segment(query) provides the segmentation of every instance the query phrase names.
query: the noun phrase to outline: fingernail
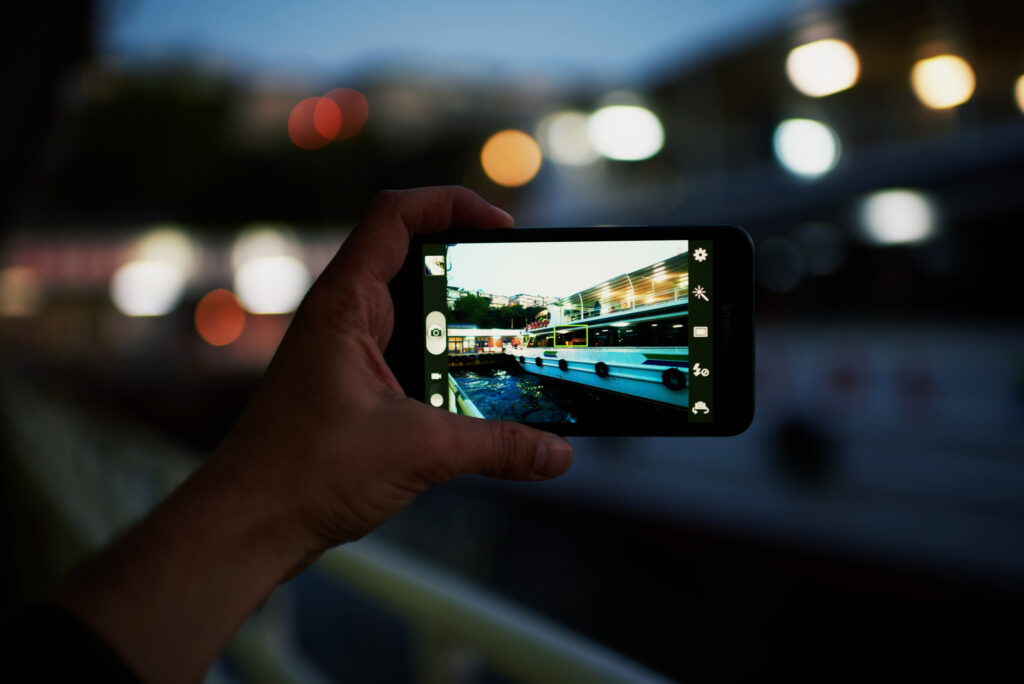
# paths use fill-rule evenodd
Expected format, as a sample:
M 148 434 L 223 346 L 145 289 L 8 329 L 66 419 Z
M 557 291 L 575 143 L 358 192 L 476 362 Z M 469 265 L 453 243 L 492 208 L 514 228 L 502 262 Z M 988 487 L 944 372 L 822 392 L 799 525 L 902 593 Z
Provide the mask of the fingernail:
M 572 447 L 566 440 L 555 435 L 543 437 L 538 444 L 533 467 L 533 475 L 538 478 L 550 478 L 561 474 L 567 470 L 572 461 Z

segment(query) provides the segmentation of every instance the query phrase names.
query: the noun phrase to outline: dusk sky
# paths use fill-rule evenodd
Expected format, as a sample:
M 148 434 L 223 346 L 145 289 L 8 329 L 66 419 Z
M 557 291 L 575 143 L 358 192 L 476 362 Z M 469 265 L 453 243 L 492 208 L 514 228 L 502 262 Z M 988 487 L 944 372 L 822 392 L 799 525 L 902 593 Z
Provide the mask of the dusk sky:
M 611 278 L 651 265 L 687 250 L 687 240 L 662 241 L 460 244 L 448 249 L 449 262 L 448 285 L 471 290 L 480 289 L 488 293 L 505 295 L 524 294 L 564 297 L 591 287 Z
M 459 1 L 383 0 L 379 2 L 304 0 L 293 2 L 205 0 L 162 1 L 158 0 L 110 1 L 99 35 L 100 51 L 126 59 L 187 57 L 257 73 L 265 71 L 316 78 L 328 77 L 382 63 L 398 63 L 422 68 L 447 67 L 456 70 L 609 79 L 638 79 L 648 72 L 739 39 L 750 32 L 785 23 L 796 10 L 837 3 L 833 0 L 720 0 L 639 0 L 631 3 L 577 0 Z

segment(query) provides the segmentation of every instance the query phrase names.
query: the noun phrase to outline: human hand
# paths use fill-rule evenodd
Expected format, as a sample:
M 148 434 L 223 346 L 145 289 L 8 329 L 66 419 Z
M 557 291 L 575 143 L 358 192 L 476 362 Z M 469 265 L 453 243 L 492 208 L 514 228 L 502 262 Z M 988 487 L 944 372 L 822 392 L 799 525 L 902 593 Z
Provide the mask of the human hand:
M 460 474 L 477 473 L 509 479 L 540 480 L 563 474 L 572 462 L 572 449 L 565 439 L 518 424 L 458 416 L 406 397 L 382 356 L 392 331 L 394 311 L 387 285 L 404 263 L 412 235 L 443 230 L 455 225 L 485 229 L 512 226 L 512 218 L 463 187 L 445 187 L 381 193 L 307 295 L 249 406 L 215 457 L 216 467 L 246 483 L 277 509 L 283 535 L 295 543 L 296 569 L 300 569 L 333 545 L 362 537 L 407 505 L 423 490 Z
M 382 193 L 308 293 L 248 407 L 217 452 L 156 509 L 68 581 L 57 601 L 99 633 L 145 682 L 198 680 L 245 619 L 276 585 L 314 561 L 328 547 L 366 535 L 432 485 L 466 472 L 512 479 L 539 480 L 562 474 L 571 464 L 573 450 L 565 440 L 521 425 L 458 416 L 405 397 L 382 356 L 392 330 L 393 310 L 387 284 L 404 262 L 411 236 L 459 225 L 484 229 L 512 225 L 511 217 L 464 188 L 452 187 Z

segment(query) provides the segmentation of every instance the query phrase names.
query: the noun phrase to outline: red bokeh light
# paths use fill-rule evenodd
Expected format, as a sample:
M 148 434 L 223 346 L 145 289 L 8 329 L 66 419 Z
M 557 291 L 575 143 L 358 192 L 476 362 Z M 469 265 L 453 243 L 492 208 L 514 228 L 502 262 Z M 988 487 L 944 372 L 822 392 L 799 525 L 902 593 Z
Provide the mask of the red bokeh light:
M 288 120 L 289 137 L 296 146 L 309 151 L 325 147 L 331 140 L 345 140 L 357 134 L 364 126 L 368 117 L 368 104 L 365 96 L 357 90 L 346 88 L 337 88 L 329 92 L 323 97 L 306 98 L 294 106 Z
M 340 127 L 341 114 L 333 100 L 327 100 L 328 104 L 321 105 L 325 98 L 311 97 L 301 101 L 292 109 L 288 121 L 288 129 L 289 137 L 295 145 L 303 149 L 310 150 L 318 149 L 326 145 L 334 136 L 327 136 L 320 132 L 321 127 L 329 133 L 332 129 L 330 125 L 336 116 L 335 126 Z M 334 116 L 330 113 L 333 108 Z
M 246 321 L 245 313 L 235 295 L 226 289 L 216 289 L 206 294 L 197 305 L 195 313 L 195 323 L 197 331 L 204 341 L 214 346 L 223 346 L 231 344 L 238 339 L 244 329 Z
M 364 95 L 355 89 L 347 88 L 336 88 L 325 94 L 324 98 L 335 103 L 340 113 L 340 128 L 333 138 L 339 140 L 345 140 L 357 134 L 364 126 L 368 117 L 368 103 Z
M 313 117 L 314 127 L 317 133 L 329 140 L 335 139 L 338 135 L 341 129 L 343 122 L 343 117 L 341 109 L 333 100 L 326 97 L 318 98 L 314 110 Z

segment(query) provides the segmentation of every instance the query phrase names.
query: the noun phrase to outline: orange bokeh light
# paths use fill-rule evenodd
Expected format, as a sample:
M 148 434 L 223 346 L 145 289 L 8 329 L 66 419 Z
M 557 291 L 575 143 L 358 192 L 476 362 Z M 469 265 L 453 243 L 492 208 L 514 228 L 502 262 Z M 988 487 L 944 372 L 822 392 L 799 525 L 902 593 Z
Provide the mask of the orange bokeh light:
M 245 313 L 235 295 L 226 289 L 216 289 L 206 294 L 197 305 L 195 313 L 195 323 L 197 331 L 204 341 L 214 346 L 223 346 L 231 344 L 238 339 L 244 329 L 246 320 Z
M 485 143 L 481 152 L 481 162 L 486 175 L 497 184 L 508 187 L 522 186 L 532 180 L 540 169 L 542 158 L 540 147 L 532 137 L 521 131 L 510 129 L 497 132 Z
M 357 134 L 364 126 L 368 117 L 368 103 L 364 95 L 355 89 L 347 88 L 338 88 L 330 91 L 324 95 L 324 99 L 331 101 L 336 104 L 340 114 L 340 124 L 339 129 L 333 137 L 338 140 L 345 140 Z
M 295 145 L 303 149 L 310 150 L 318 149 L 329 143 L 340 128 L 341 124 L 341 112 L 333 101 L 325 98 L 311 97 L 301 101 L 292 109 L 288 121 L 288 129 L 289 137 Z

